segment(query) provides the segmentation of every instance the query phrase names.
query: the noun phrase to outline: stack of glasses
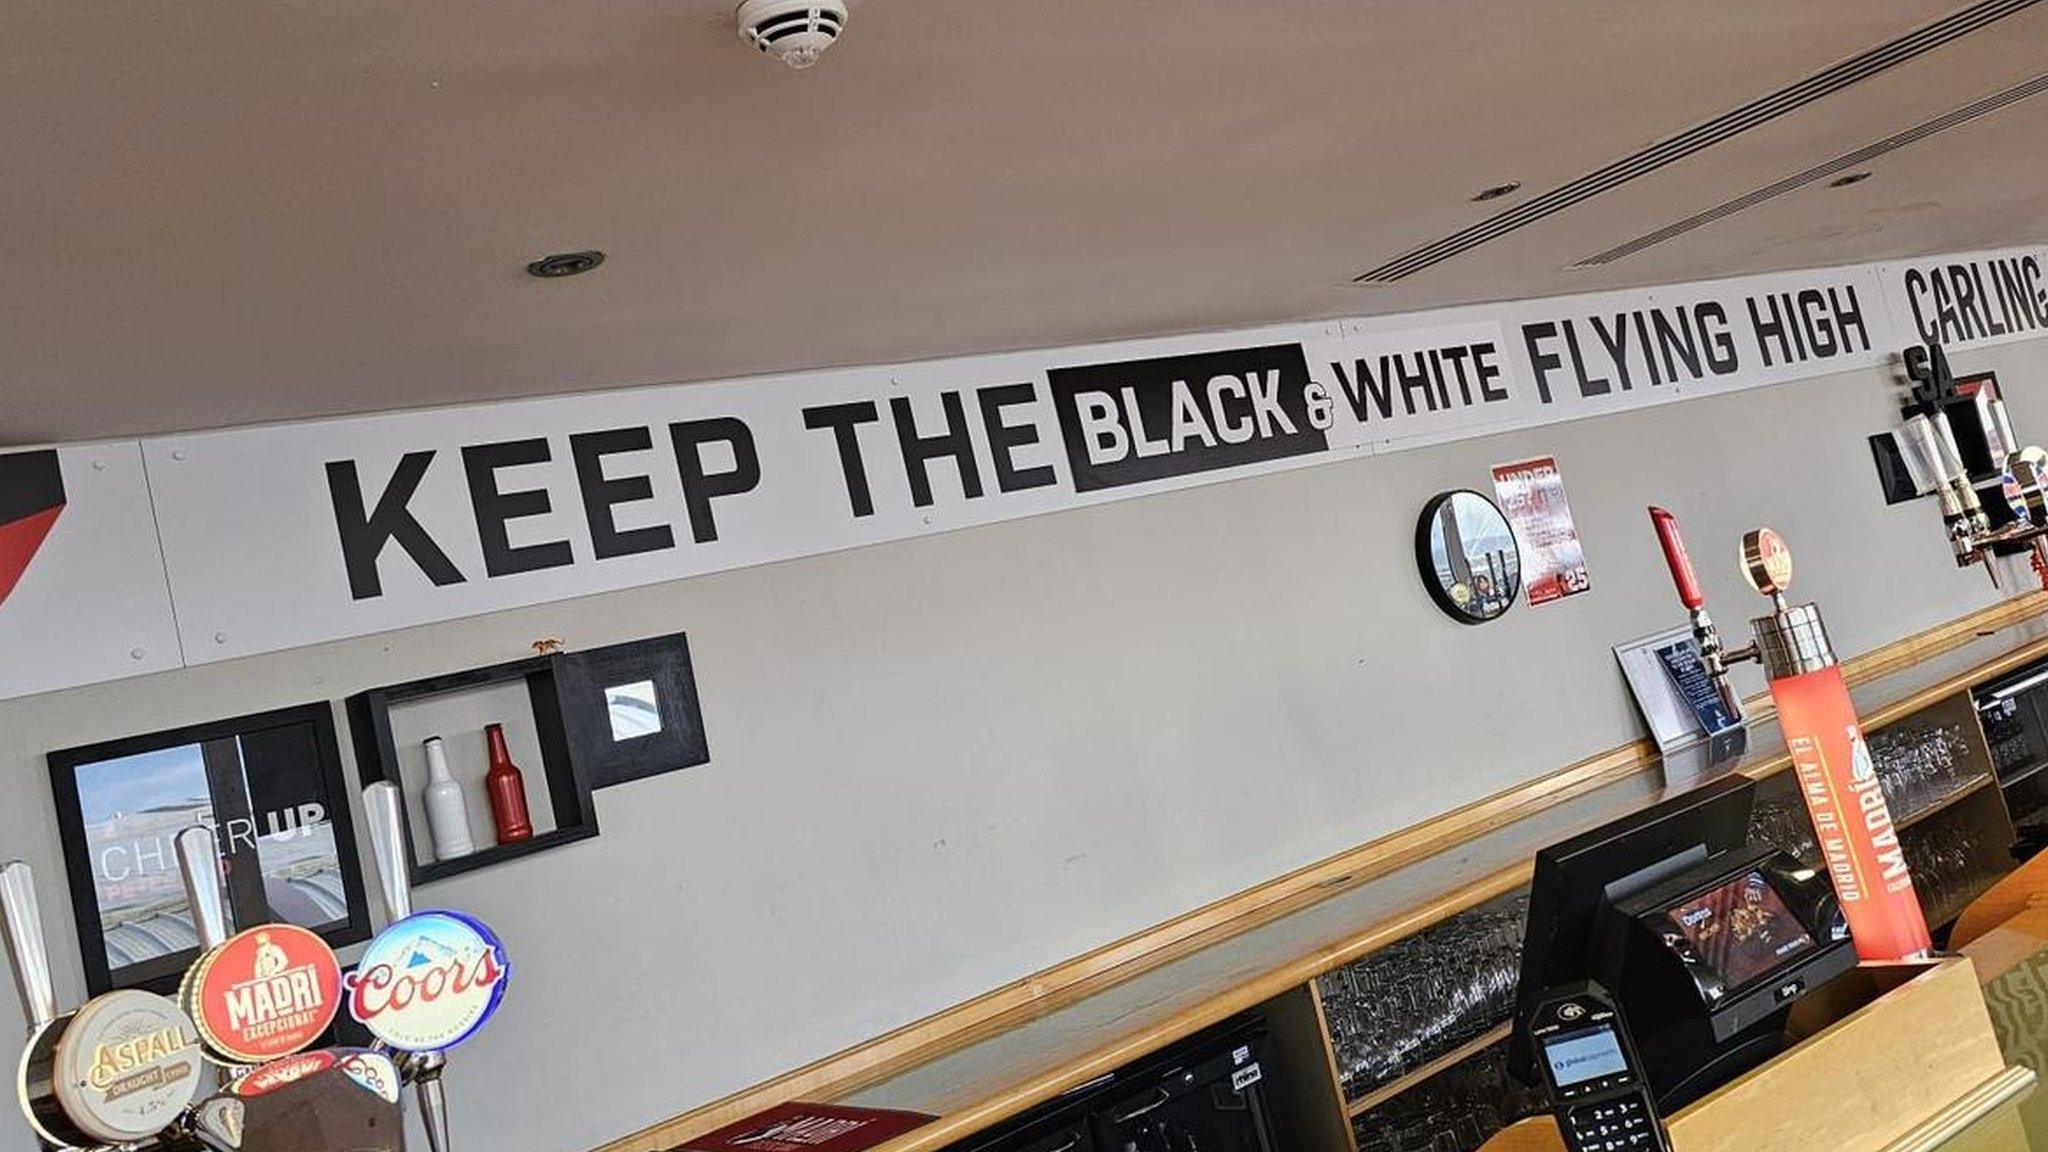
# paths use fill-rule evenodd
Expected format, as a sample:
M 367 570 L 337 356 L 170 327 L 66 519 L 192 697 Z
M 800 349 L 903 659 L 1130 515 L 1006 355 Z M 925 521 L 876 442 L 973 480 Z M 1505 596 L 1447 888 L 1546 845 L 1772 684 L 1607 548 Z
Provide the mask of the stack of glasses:
M 1983 777 L 1985 769 L 1973 763 L 1973 750 L 1960 724 L 1922 726 L 1896 726 L 1869 736 L 1868 744 L 1888 807 L 1896 823 L 1904 823 L 1935 807 Z
M 1398 1078 L 1460 1046 L 1513 1017 L 1527 902 L 1526 892 L 1514 892 L 1475 907 L 1319 978 L 1319 991 L 1347 1098 L 1354 1098 Z

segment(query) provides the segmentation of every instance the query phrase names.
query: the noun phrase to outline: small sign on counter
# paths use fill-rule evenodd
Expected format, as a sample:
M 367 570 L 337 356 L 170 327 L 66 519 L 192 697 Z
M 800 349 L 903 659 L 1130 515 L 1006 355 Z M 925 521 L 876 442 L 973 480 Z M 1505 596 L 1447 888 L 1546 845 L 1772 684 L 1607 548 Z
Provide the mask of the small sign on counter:
M 862 1152 L 937 1119 L 933 1116 L 915 1112 L 799 1102 L 780 1104 L 679 1146 L 671 1152 Z
M 1689 628 L 1681 625 L 1613 648 L 1638 706 L 1661 753 L 1669 758 L 1673 752 L 1707 742 L 1711 751 L 1708 762 L 1717 763 L 1726 755 L 1740 752 L 1744 741 L 1742 719 L 1726 707 L 1703 663 L 1699 648 Z

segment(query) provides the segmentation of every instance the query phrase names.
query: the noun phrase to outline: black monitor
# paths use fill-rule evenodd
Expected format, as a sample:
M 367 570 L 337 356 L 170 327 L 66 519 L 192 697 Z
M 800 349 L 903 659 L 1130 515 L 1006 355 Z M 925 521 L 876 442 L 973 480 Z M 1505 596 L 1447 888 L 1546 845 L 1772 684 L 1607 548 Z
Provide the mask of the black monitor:
M 1778 1049 L 1791 1002 L 1855 963 L 1853 950 L 1826 874 L 1779 851 L 1746 845 L 1756 783 L 1734 774 L 1542 850 L 1536 856 L 1518 994 L 1518 1019 L 1526 1019 L 1547 989 L 1591 979 L 1616 996 L 1644 1059 L 1646 1076 L 1661 1108 L 1672 1109 Z M 1531 1046 L 1519 1027 L 1511 1046 L 1512 1068 L 1532 1084 L 1540 1075 Z
M 1744 847 L 1754 802 L 1754 781 L 1739 775 L 1731 775 L 1539 851 L 1535 859 L 1518 993 L 1518 1016 L 1526 1015 L 1546 988 L 1592 977 L 1591 949 L 1602 905 L 1642 890 L 1708 860 Z M 1536 1072 L 1532 1054 L 1517 1036 L 1512 1063 L 1533 1083 Z

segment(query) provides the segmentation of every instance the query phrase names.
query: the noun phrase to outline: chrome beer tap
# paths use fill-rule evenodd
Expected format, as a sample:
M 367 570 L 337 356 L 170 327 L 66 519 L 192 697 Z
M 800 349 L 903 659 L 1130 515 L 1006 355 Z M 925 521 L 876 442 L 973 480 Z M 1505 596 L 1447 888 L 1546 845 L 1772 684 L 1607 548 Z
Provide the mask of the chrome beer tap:
M 1701 662 L 1714 684 L 1721 703 L 1737 721 L 1744 718 L 1742 700 L 1727 673 L 1731 664 L 1760 660 L 1759 648 L 1755 642 L 1735 650 L 1727 649 L 1705 607 L 1705 597 L 1674 516 L 1662 507 L 1651 506 L 1648 510 L 1681 602 L 1688 611 L 1695 640 L 1700 650 Z
M 0 866 L 0 912 L 4 912 L 6 947 L 18 995 L 31 1036 L 43 1031 L 57 1018 L 58 1010 L 41 924 L 31 868 L 20 860 Z
M 2033 553 L 2034 565 L 2048 588 L 2048 453 L 2035 446 L 2019 446 L 2002 397 L 1978 395 L 1972 422 L 1977 426 L 1993 468 L 2002 473 L 1997 498 L 2010 510 L 2011 520 L 1995 528 L 1965 464 L 1947 408 L 1961 399 L 1942 348 L 1935 346 L 1908 348 L 1903 356 L 1908 376 L 1914 383 L 1908 417 L 1894 439 L 1939 500 L 1948 539 L 1959 568 L 1981 563 L 1995 588 L 2003 585 L 1995 560 L 2002 546 L 2026 545 Z
M 201 951 L 175 1000 L 130 988 L 108 992 L 68 1014 L 60 1013 L 52 985 L 30 868 L 19 861 L 0 866 L 0 900 L 7 955 L 29 1028 L 28 1047 L 18 1063 L 17 1095 L 25 1121 L 45 1148 L 133 1152 L 404 1152 L 403 1089 L 414 1087 L 432 1152 L 450 1152 L 443 1052 L 482 1027 L 496 1007 L 509 969 L 502 945 L 481 923 L 449 911 L 412 915 L 400 794 L 389 784 L 373 787 L 366 797 L 382 895 L 394 922 L 369 945 L 364 967 L 384 949 L 369 989 L 341 985 L 338 962 L 318 935 L 287 923 L 256 925 L 232 936 L 217 843 L 209 828 L 188 827 L 175 838 L 177 858 Z M 302 1047 L 251 1048 L 260 1035 L 230 1007 L 244 989 L 275 978 L 346 995 L 352 1011 L 380 1037 L 379 1047 L 303 1050 L 325 1022 L 307 1023 Z M 86 1073 L 111 1046 L 134 1044 L 137 1019 L 147 1021 L 145 1064 L 111 1086 Z M 432 978 L 398 971 L 391 954 L 425 945 L 453 959 Z M 382 997 L 358 1005 L 357 994 L 381 990 Z M 266 967 L 266 953 L 291 968 Z M 407 1008 L 440 1002 L 423 1015 Z M 323 1001 L 329 1017 L 338 1006 L 330 996 Z
M 370 785 L 364 793 L 366 816 L 378 874 L 380 892 L 390 921 L 394 922 L 413 915 L 410 875 L 410 856 L 403 811 L 403 799 L 397 785 L 387 781 Z M 442 1074 L 447 1060 L 442 1052 L 401 1054 L 401 1068 L 415 1085 L 424 1125 L 432 1152 L 450 1152 L 449 1120 Z

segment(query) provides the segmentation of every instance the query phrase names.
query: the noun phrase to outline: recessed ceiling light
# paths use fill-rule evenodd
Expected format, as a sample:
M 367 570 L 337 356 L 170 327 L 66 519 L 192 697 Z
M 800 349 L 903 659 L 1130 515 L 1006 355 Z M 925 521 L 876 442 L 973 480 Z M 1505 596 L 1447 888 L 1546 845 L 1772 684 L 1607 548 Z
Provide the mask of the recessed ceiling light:
M 1868 170 L 1849 174 L 1839 177 L 1829 183 L 1830 188 L 1844 188 L 1862 182 L 1871 178 L 1874 174 Z
M 1473 202 L 1485 202 L 1509 195 L 1519 190 L 1521 186 L 1520 181 L 1511 181 L 1489 187 L 1480 191 L 1471 198 Z
M 606 258 L 605 253 L 597 250 L 579 251 L 546 255 L 527 264 L 525 269 L 530 275 L 540 278 L 558 278 L 576 275 L 590 271 L 602 264 Z

